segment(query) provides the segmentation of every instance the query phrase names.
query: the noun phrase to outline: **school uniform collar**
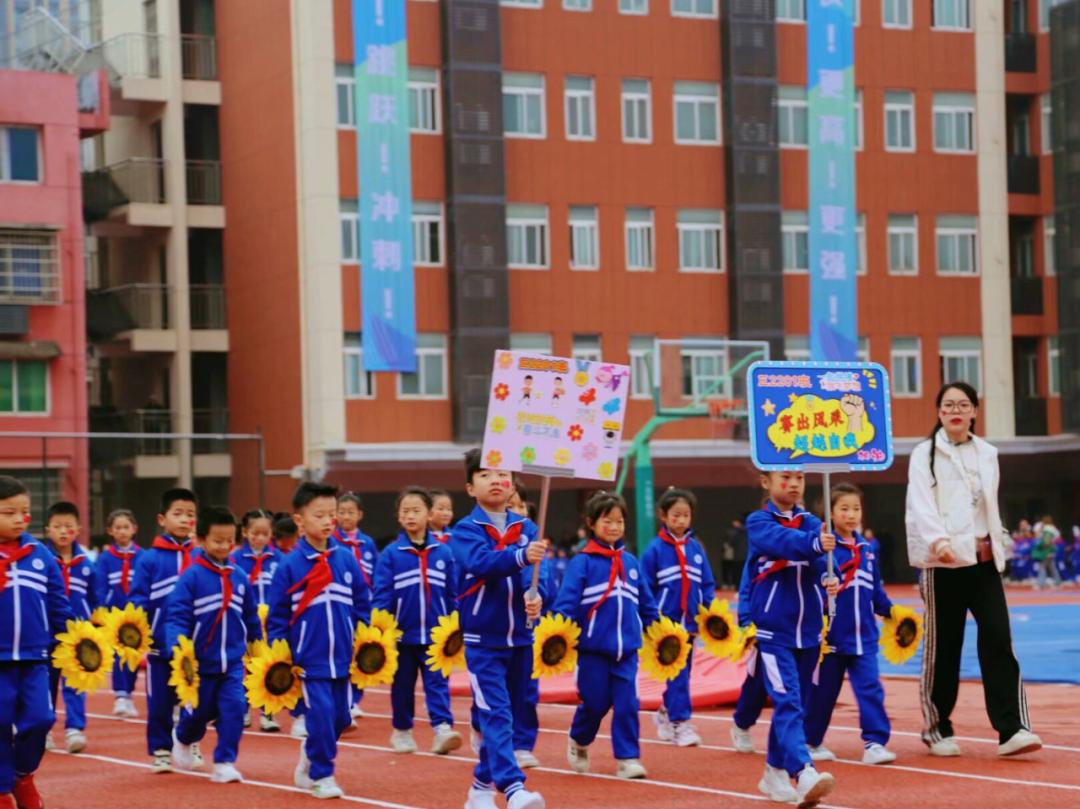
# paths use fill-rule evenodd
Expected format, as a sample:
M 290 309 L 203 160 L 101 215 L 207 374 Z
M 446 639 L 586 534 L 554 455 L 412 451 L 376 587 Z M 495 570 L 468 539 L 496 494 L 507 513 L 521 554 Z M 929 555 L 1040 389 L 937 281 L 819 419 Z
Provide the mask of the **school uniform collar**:
M 600 540 L 594 535 L 590 535 L 589 540 L 595 543 L 605 549 L 610 549 L 614 551 L 625 550 L 626 547 L 625 540 L 621 539 L 612 545 Z
M 692 540 L 696 540 L 696 536 L 692 528 L 688 528 L 681 537 L 675 537 L 675 535 L 669 531 L 667 531 L 669 536 L 681 545 L 686 544 Z M 659 538 L 659 531 L 657 535 Z M 666 528 L 662 530 L 666 530 Z
M 138 548 L 134 543 L 132 545 L 125 549 L 114 544 L 109 546 L 116 553 L 124 555 L 133 555 L 137 552 Z
M 70 566 L 73 566 L 81 560 L 85 561 L 87 558 L 86 554 L 80 548 L 77 544 L 72 547 L 79 550 L 73 550 L 71 561 L 66 563 Z M 52 548 L 52 551 L 58 560 L 64 561 L 63 560 L 59 552 L 56 548 Z
M 177 545 L 179 547 L 189 547 L 193 545 L 193 542 L 190 538 L 185 540 L 180 540 L 166 533 L 162 533 L 156 537 Z
M 777 505 L 770 499 L 768 499 L 762 509 L 767 511 L 775 516 L 782 517 L 786 519 L 793 519 L 799 515 L 808 512 L 797 504 L 793 507 L 789 517 L 788 513 L 781 511 Z
M 853 542 L 849 543 L 841 538 L 839 534 L 836 534 L 837 544 L 837 548 L 842 547 L 850 551 L 856 546 L 867 547 L 867 548 L 872 547 L 870 542 L 863 537 L 857 530 L 853 534 Z
M 428 529 L 425 536 L 425 542 L 423 546 L 419 546 L 412 542 L 404 531 L 400 532 L 393 545 L 394 549 L 403 551 L 410 549 L 423 550 L 430 547 L 441 546 L 442 543 L 438 542 L 434 537 L 432 531 Z
M 207 564 L 212 566 L 217 569 L 222 570 L 227 570 L 231 572 L 235 569 L 233 565 L 229 564 L 228 561 L 221 563 L 216 561 L 206 554 L 200 554 L 200 558 L 204 559 Z
M 305 559 L 314 560 L 318 558 L 323 552 L 316 550 L 308 541 L 306 537 L 301 537 L 294 548 L 294 551 L 298 551 L 303 555 Z M 327 545 L 327 552 L 335 550 L 341 546 L 333 541 L 332 536 Z
M 276 548 L 268 544 L 261 553 L 256 553 L 249 543 L 245 542 L 241 549 L 241 555 L 248 558 L 257 559 L 264 556 L 271 556 Z
M 485 511 L 478 503 L 470 514 L 469 519 L 478 524 L 490 526 L 496 530 L 500 530 L 490 519 Z M 512 525 L 517 523 L 526 521 L 528 518 L 508 510 L 505 512 L 507 517 L 506 530 Z M 505 530 L 500 532 L 505 534 Z

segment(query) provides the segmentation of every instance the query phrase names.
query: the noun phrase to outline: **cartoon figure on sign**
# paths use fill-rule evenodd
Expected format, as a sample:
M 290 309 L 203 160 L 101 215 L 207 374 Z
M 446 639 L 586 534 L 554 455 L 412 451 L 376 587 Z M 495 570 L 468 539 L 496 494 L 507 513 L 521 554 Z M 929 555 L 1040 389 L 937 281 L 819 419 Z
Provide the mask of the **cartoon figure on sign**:
M 606 449 L 611 449 L 615 447 L 617 443 L 617 438 L 619 426 L 617 422 L 608 421 L 603 423 L 602 427 L 603 431 L 603 444 Z
M 552 401 L 555 402 L 560 401 L 561 397 L 567 393 L 563 383 L 562 377 L 556 376 L 554 379 L 552 397 Z
M 602 387 L 608 387 L 613 392 L 618 391 L 622 380 L 627 374 L 624 372 L 616 372 L 614 366 L 610 365 L 602 365 L 596 372 L 596 382 Z
M 848 432 L 856 435 L 862 432 L 864 420 L 866 415 L 866 410 L 863 398 L 854 394 L 845 394 L 840 401 L 841 410 L 847 415 Z
M 526 375 L 523 380 L 522 396 L 520 401 L 523 403 L 530 403 L 532 398 L 533 378 L 531 375 Z

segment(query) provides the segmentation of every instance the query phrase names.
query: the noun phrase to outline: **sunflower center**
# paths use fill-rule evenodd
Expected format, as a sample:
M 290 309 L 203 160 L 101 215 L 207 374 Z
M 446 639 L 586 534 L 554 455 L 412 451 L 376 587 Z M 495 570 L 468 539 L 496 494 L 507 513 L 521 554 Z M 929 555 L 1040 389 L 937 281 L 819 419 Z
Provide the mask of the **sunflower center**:
M 568 649 L 568 645 L 566 639 L 560 636 L 554 636 L 545 640 L 541 649 L 541 659 L 546 666 L 553 666 L 562 661 L 565 657 Z
M 365 643 L 360 646 L 356 653 L 355 659 L 357 667 L 360 671 L 366 675 L 371 675 L 379 672 L 384 666 L 386 662 L 386 652 L 382 645 L 378 643 Z
M 122 624 L 117 633 L 117 638 L 120 644 L 125 647 L 135 649 L 139 648 L 142 644 L 143 636 L 141 630 L 132 624 Z
M 900 621 L 896 631 L 896 640 L 898 645 L 902 648 L 907 648 L 913 644 L 917 635 L 917 631 L 916 622 L 911 618 L 905 618 Z
M 672 664 L 678 658 L 682 648 L 682 644 L 678 637 L 674 636 L 667 636 L 660 641 L 657 645 L 657 656 L 660 663 L 666 666 Z
M 103 655 L 101 650 L 97 643 L 90 639 L 82 639 L 77 644 L 75 648 L 75 657 L 83 670 L 90 673 L 96 672 L 101 667 L 103 660 Z
M 193 686 L 195 681 L 196 674 L 194 661 L 188 657 L 184 657 L 181 662 L 181 671 L 186 684 L 189 686 Z
M 455 630 L 445 640 L 443 648 L 444 655 L 447 657 L 455 657 L 461 652 L 464 643 L 462 630 Z
M 277 662 L 270 666 L 264 677 L 264 686 L 271 695 L 279 697 L 285 694 L 292 688 L 295 681 L 291 665 L 285 662 Z
M 711 638 L 721 641 L 727 640 L 731 634 L 728 622 L 720 616 L 710 616 L 705 623 L 705 628 Z

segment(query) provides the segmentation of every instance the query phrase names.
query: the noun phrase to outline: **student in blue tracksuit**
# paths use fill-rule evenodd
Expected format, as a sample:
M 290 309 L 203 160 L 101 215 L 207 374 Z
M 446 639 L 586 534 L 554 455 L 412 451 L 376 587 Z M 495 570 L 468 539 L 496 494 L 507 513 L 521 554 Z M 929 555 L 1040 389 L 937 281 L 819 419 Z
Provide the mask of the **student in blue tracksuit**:
M 444 544 L 449 543 L 451 538 L 450 526 L 454 518 L 453 501 L 449 493 L 441 489 L 429 490 L 433 503 L 430 515 L 429 524 L 432 533 L 436 540 Z
M 112 541 L 100 554 L 95 566 L 96 605 L 100 607 L 124 609 L 128 603 L 135 563 L 142 550 L 134 542 L 137 525 L 133 512 L 126 509 L 118 509 L 109 513 L 106 519 L 106 532 Z M 112 680 L 114 699 L 113 715 L 129 718 L 137 718 L 138 712 L 132 699 L 137 675 L 117 656 L 113 666 Z
M 863 763 L 884 764 L 895 761 L 897 755 L 886 748 L 890 734 L 890 723 L 884 707 L 885 694 L 880 679 L 877 655 L 879 632 L 875 616 L 889 617 L 893 606 L 883 587 L 878 561 L 871 545 L 857 531 L 863 520 L 862 491 L 851 483 L 840 483 L 833 486 L 830 493 L 833 524 L 838 540 L 834 556 L 835 570 L 839 580 L 835 617 L 829 627 L 827 641 L 832 650 L 821 662 L 815 675 L 808 706 L 805 728 L 811 756 L 815 761 L 834 760 L 835 756 L 822 745 L 846 671 L 858 704 L 864 746 Z M 818 578 L 824 582 L 827 572 L 826 560 L 818 559 Z
M 766 704 L 767 696 L 759 663 L 757 646 L 755 641 L 746 660 L 746 677 L 740 691 L 733 717 L 731 736 L 736 752 L 750 754 L 755 752 L 750 730 L 759 718 Z M 750 595 L 752 584 L 751 570 L 754 560 L 747 560 L 743 570 L 738 593 L 737 616 L 739 626 L 744 629 L 751 625 L 750 612 Z
M 374 539 L 362 531 L 359 526 L 364 517 L 363 503 L 358 494 L 348 492 L 338 496 L 337 525 L 333 537 L 335 541 L 340 542 L 351 550 L 359 565 L 368 588 L 374 590 L 374 572 L 379 556 L 379 552 Z M 353 704 L 351 708 L 351 716 L 354 721 L 363 715 L 360 703 L 363 698 L 363 690 L 353 688 Z
M 358 621 L 369 622 L 371 596 L 355 557 L 342 545 L 331 542 L 337 507 L 337 488 L 306 481 L 297 488 L 292 501 L 294 516 L 302 537 L 292 551 L 285 555 L 275 571 L 271 585 L 267 629 L 268 641 L 288 640 L 295 665 L 303 669 L 303 700 L 307 734 L 294 775 L 294 783 L 319 798 L 337 798 L 344 794 L 333 778 L 338 736 L 351 725 L 352 688 L 349 677 L 355 628 Z
M 542 592 L 533 597 L 527 592 L 531 583 L 531 566 L 543 560 L 547 543 L 536 538 L 537 527 L 529 520 L 506 510 L 513 489 L 512 474 L 507 471 L 482 468 L 480 449 L 472 449 L 465 454 L 466 492 L 477 501 L 474 510 L 455 525 L 450 545 L 463 574 L 463 590 L 458 599 L 473 699 L 478 710 L 481 739 L 478 760 L 465 809 L 495 809 L 495 789 L 506 795 L 508 809 L 544 809 L 544 797 L 524 788 L 525 777 L 513 754 L 514 717 L 521 715 L 532 671 L 532 634 L 526 620 L 538 618 L 544 601 Z
M 30 500 L 27 488 L 16 478 L 0 475 L 0 806 L 40 807 L 43 803 L 34 783 L 34 775 L 44 754 L 46 738 L 55 720 L 49 681 L 50 657 L 55 635 L 66 630 L 66 623 L 74 617 L 64 591 L 63 579 L 54 554 L 26 531 L 30 518 Z
M 79 620 L 88 620 L 95 605 L 95 577 L 93 564 L 77 540 L 81 528 L 79 511 L 76 505 L 68 501 L 60 501 L 51 505 L 46 514 L 46 534 L 61 570 L 65 595 L 69 600 L 74 617 Z M 79 753 L 86 747 L 86 695 L 71 688 L 64 680 L 62 690 L 65 709 L 65 746 L 68 753 Z M 50 692 L 54 705 L 62 678 L 59 668 L 50 668 Z M 45 741 L 51 748 L 51 737 Z
M 817 772 L 807 750 L 804 728 L 805 705 L 820 648 L 824 599 L 816 577 L 815 561 L 835 546 L 835 538 L 825 531 L 821 520 L 799 507 L 805 485 L 803 472 L 769 472 L 760 477 L 768 498 L 763 508 L 749 515 L 746 522 L 752 578 L 750 617 L 757 629 L 759 657 L 757 665 L 762 666 L 766 690 L 774 705 L 765 771 L 758 788 L 774 801 L 796 801 L 805 806 L 815 806 L 835 785 L 831 774 Z M 791 778 L 797 779 L 797 786 L 792 788 Z
M 417 748 L 412 732 L 415 709 L 415 686 L 418 673 L 422 677 L 428 713 L 434 732 L 432 752 L 442 755 L 460 747 L 463 739 L 453 728 L 448 680 L 440 672 L 430 670 L 426 664 L 427 650 L 432 641 L 431 630 L 438 625 L 440 617 L 448 615 L 455 610 L 454 560 L 451 548 L 435 539 L 428 527 L 432 500 L 426 489 L 410 485 L 398 495 L 395 509 L 402 531 L 396 540 L 385 548 L 376 566 L 373 608 L 383 609 L 394 615 L 403 634 L 398 643 L 398 668 L 391 687 L 392 727 L 391 744 L 396 753 L 413 753 Z
M 152 770 L 156 773 L 170 773 L 173 723 L 173 711 L 177 703 L 175 690 L 169 686 L 171 650 L 166 643 L 167 601 L 180 575 L 191 566 L 195 550 L 191 538 L 196 526 L 197 498 L 189 489 L 169 489 L 162 495 L 160 512 L 157 518 L 161 533 L 137 559 L 130 592 L 131 603 L 145 611 L 150 621 L 152 644 L 147 663 L 147 748 L 153 759 Z
M 637 694 L 638 653 L 645 628 L 660 617 L 643 569 L 633 555 L 626 551 L 623 541 L 627 508 L 622 496 L 600 491 L 586 503 L 586 524 L 591 536 L 583 550 L 571 561 L 553 611 L 575 621 L 583 629 L 578 644 L 577 686 L 581 702 L 575 712 L 568 738 L 568 760 L 573 769 L 581 774 L 589 771 L 589 746 L 594 741 L 604 717 L 612 710 L 612 744 L 619 778 L 634 779 L 647 777 L 640 760 L 639 723 L 639 702 Z
M 690 689 L 694 642 L 698 629 L 696 618 L 699 606 L 708 606 L 715 596 L 716 583 L 705 549 L 697 539 L 691 527 L 697 499 L 692 492 L 671 487 L 658 500 L 657 513 L 662 525 L 657 536 L 645 551 L 641 560 L 642 570 L 657 602 L 661 614 L 684 626 L 690 635 L 691 653 L 683 670 L 666 685 L 662 705 L 655 716 L 658 738 L 684 747 L 701 745 L 701 738 L 689 721 L 692 713 Z
M 171 653 L 181 636 L 191 639 L 198 664 L 199 682 L 197 707 L 183 706 L 174 734 L 172 761 L 180 769 L 190 770 L 197 766 L 191 746 L 201 741 L 210 722 L 214 722 L 217 737 L 211 781 L 217 783 L 239 782 L 243 777 L 235 767 L 246 705 L 243 682 L 244 668 L 243 660 L 248 644 L 262 635 L 253 588 L 244 572 L 228 562 L 237 538 L 235 517 L 224 507 L 203 508 L 196 527 L 202 550 L 194 562 L 179 578 L 167 601 L 166 647 Z

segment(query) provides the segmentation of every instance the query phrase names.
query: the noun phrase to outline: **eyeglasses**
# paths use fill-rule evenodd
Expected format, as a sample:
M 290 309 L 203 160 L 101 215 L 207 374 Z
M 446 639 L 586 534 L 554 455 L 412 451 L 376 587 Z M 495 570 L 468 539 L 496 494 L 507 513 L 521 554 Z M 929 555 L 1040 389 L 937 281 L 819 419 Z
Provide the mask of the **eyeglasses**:
M 962 401 L 948 401 L 942 403 L 941 408 L 942 412 L 951 413 L 955 412 L 962 413 L 969 413 L 973 411 L 974 405 L 968 400 Z

